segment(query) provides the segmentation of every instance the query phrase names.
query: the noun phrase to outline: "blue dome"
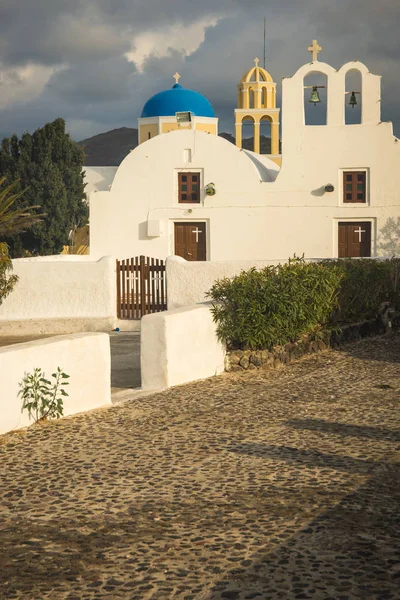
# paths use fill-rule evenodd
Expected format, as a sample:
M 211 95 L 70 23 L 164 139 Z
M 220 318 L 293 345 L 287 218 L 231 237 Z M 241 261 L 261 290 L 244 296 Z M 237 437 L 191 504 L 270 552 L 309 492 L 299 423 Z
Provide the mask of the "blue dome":
M 190 112 L 195 116 L 215 118 L 215 114 L 211 104 L 204 96 L 197 92 L 188 89 L 184 89 L 181 85 L 175 84 L 171 89 L 160 92 L 151 97 L 144 106 L 141 116 L 141 118 L 168 116 L 175 116 L 176 112 Z

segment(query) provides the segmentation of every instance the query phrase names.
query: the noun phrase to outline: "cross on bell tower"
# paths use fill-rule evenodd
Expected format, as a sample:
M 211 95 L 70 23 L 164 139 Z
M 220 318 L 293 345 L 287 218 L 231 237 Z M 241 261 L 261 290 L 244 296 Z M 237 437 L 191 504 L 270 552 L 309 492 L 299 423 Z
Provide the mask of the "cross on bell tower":
M 322 47 L 318 44 L 317 40 L 313 40 L 312 44 L 308 47 L 308 51 L 312 54 L 312 62 L 318 61 L 318 55 L 321 50 L 322 52 Z

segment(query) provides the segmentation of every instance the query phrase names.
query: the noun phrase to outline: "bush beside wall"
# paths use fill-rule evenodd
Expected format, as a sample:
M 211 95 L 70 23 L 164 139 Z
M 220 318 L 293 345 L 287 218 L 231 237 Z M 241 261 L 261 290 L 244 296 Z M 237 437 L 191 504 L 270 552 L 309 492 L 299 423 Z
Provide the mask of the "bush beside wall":
M 400 259 L 381 261 L 352 259 L 306 263 L 303 259 L 294 257 L 285 265 L 270 266 L 258 271 L 254 268 L 230 279 L 225 278 L 216 282 L 208 293 L 213 302 L 212 309 L 213 317 L 217 325 L 217 335 L 229 350 L 270 350 L 274 347 L 296 342 L 305 335 L 314 340 L 320 338 L 325 332 L 336 331 L 346 324 L 377 318 L 382 303 L 389 303 L 395 310 L 400 308 L 399 280 L 400 276 Z
M 338 304 L 330 319 L 330 325 L 353 323 L 376 318 L 383 302 L 389 302 L 395 310 L 400 310 L 400 258 L 395 258 L 388 260 L 356 259 L 345 259 L 324 262 L 327 267 L 338 268 L 343 275 L 338 296 Z

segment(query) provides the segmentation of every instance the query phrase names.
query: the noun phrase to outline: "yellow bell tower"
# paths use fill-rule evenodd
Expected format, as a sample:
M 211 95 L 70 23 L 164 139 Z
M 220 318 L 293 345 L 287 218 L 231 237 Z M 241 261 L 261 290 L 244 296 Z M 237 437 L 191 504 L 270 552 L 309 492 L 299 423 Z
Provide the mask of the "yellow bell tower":
M 280 109 L 276 107 L 276 84 L 269 73 L 264 69 L 259 66 L 259 60 L 257 57 L 254 61 L 255 65 L 243 76 L 238 87 L 238 107 L 235 111 L 235 120 L 236 146 L 242 148 L 242 128 L 244 120 L 251 120 L 254 124 L 254 152 L 260 153 L 260 126 L 263 121 L 268 121 L 271 125 L 271 154 L 267 156 L 280 166 L 282 161 L 281 155 L 279 152 L 279 139 Z

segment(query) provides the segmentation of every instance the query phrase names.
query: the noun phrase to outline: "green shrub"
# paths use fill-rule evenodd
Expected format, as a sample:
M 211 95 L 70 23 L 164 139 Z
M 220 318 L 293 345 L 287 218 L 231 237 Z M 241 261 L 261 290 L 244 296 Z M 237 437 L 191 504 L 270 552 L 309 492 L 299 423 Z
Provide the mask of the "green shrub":
M 69 395 L 62 387 L 70 384 L 64 380 L 69 378 L 70 376 L 63 372 L 61 368 L 57 366 L 57 371 L 52 374 L 53 383 L 45 378 L 45 373 L 39 368 L 35 368 L 32 374 L 27 373 L 20 384 L 20 390 L 18 393 L 23 399 L 23 410 L 28 410 L 30 416 L 33 417 L 35 422 L 46 419 L 59 418 L 63 415 L 63 398 Z
M 296 257 L 284 265 L 270 266 L 258 271 L 254 268 L 231 279 L 226 278 L 215 282 L 208 295 L 213 300 L 212 311 L 214 320 L 217 324 L 217 332 L 219 339 L 227 344 L 228 348 L 255 349 L 272 348 L 274 345 L 297 341 L 303 334 L 316 333 L 326 325 L 333 311 L 337 307 L 340 282 L 343 276 L 340 267 L 334 264 L 307 263 L 302 259 Z
M 332 315 L 331 324 L 353 323 L 374 318 L 378 315 L 382 303 L 389 301 L 396 309 L 400 309 L 400 259 L 394 259 L 388 260 L 354 259 L 345 259 L 334 261 L 328 261 L 324 263 L 329 267 L 339 268 L 343 275 L 338 298 L 338 306 Z

